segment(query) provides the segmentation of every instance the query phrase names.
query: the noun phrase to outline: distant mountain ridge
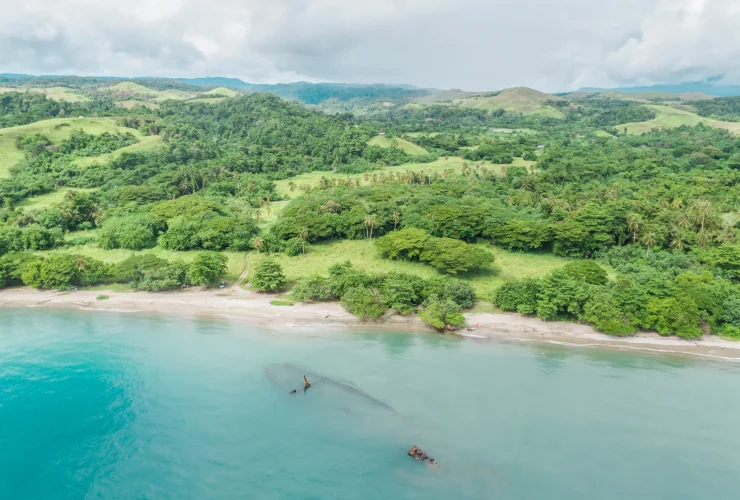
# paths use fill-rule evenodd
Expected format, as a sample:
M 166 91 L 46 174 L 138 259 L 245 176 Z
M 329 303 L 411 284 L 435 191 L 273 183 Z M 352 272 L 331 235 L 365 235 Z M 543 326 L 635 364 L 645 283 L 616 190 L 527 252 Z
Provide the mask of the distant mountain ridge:
M 632 93 L 661 92 L 674 94 L 695 93 L 701 93 L 717 97 L 721 97 L 736 96 L 740 95 L 740 85 L 723 85 L 710 81 L 702 81 L 698 82 L 687 82 L 676 84 L 659 84 L 648 86 L 622 87 L 616 88 L 605 88 L 585 87 L 581 88 L 576 92 L 611 92 Z

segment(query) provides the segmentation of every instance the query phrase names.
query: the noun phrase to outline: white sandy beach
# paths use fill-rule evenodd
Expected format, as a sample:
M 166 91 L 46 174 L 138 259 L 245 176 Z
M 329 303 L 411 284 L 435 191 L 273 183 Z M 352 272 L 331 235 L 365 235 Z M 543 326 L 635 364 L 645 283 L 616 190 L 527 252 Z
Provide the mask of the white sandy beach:
M 13 308 L 40 307 L 135 313 L 153 313 L 221 318 L 244 321 L 272 330 L 291 332 L 326 330 L 345 328 L 361 329 L 376 328 L 399 330 L 432 331 L 415 316 L 388 315 L 377 321 L 362 321 L 346 311 L 337 303 L 297 303 L 291 306 L 275 306 L 269 302 L 276 297 L 235 288 L 202 290 L 196 289 L 167 292 L 123 292 L 99 290 L 42 291 L 26 287 L 0 290 L 0 307 Z M 694 341 L 688 341 L 674 337 L 662 337 L 654 333 L 642 332 L 630 337 L 613 337 L 597 332 L 587 325 L 559 322 L 550 322 L 514 314 L 467 313 L 466 317 L 468 325 L 457 333 L 476 341 L 486 341 L 494 339 L 518 342 L 543 342 L 627 350 L 636 350 L 686 354 L 718 359 L 740 359 L 740 343 L 723 340 L 713 336 Z M 98 295 L 108 295 L 108 300 L 97 300 Z

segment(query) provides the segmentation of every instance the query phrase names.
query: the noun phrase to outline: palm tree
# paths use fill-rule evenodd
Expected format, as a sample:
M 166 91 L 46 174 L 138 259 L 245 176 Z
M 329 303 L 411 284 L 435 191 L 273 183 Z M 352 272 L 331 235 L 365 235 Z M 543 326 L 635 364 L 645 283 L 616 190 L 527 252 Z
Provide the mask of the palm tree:
M 394 222 L 394 226 L 393 230 L 395 231 L 397 226 L 397 223 L 400 217 L 400 215 L 398 211 L 394 211 L 392 215 L 393 220 Z
M 253 241 L 252 245 L 257 251 L 258 255 L 263 248 L 264 246 L 264 242 L 262 238 L 258 237 L 256 237 Z
M 716 241 L 720 243 L 732 243 L 735 238 L 735 231 L 733 227 L 727 224 L 723 224 L 722 230 L 719 232 L 715 238 Z
M 681 199 L 677 198 L 675 198 L 672 202 L 671 204 L 672 208 L 676 209 L 677 210 L 683 207 L 683 202 Z
M 289 181 L 288 186 L 290 190 L 290 192 L 294 192 L 296 188 L 296 186 L 295 182 L 291 181 Z
M 697 240 L 702 249 L 702 250 L 706 250 L 707 245 L 711 238 L 710 232 L 703 228 L 698 232 L 697 236 Z
M 701 229 L 703 231 L 705 227 L 706 220 L 710 216 L 711 212 L 711 202 L 707 200 L 698 200 L 692 208 L 696 223 L 700 223 Z
M 376 227 L 377 223 L 377 215 L 369 215 L 365 218 L 364 223 L 366 230 L 366 237 L 370 240 L 372 240 L 372 235 L 374 227 Z
M 258 225 L 261 224 L 262 217 L 262 213 L 261 210 L 257 210 L 256 214 L 257 222 Z
M 627 225 L 628 229 L 632 232 L 633 236 L 633 244 L 636 243 L 637 238 L 637 234 L 639 231 L 640 226 L 643 222 L 642 217 L 638 214 L 631 213 L 627 217 Z
M 656 243 L 656 235 L 653 231 L 649 230 L 645 232 L 641 239 L 641 244 L 647 248 L 648 255 L 650 250 Z
M 309 233 L 308 229 L 306 227 L 302 227 L 299 233 L 299 236 L 301 240 L 302 244 L 302 252 L 305 256 L 305 243 L 308 237 Z
M 669 244 L 670 247 L 677 250 L 684 250 L 686 247 L 686 232 L 679 228 L 674 228 L 672 234 L 672 238 Z

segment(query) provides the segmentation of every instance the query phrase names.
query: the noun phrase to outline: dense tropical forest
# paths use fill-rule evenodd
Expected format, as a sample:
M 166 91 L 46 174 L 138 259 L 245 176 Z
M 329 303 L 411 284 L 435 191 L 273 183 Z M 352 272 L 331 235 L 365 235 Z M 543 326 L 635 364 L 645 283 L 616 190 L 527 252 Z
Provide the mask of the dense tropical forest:
M 594 95 L 583 97 L 527 95 L 538 100 L 519 110 L 490 107 L 506 94 L 477 94 L 453 103 L 416 103 L 414 91 L 394 96 L 405 104 L 386 105 L 387 94 L 361 112 L 323 112 L 269 93 L 159 100 L 156 106 L 120 106 L 121 95 L 103 94 L 75 102 L 55 100 L 42 93 L 5 89 L 0 104 L 0 285 L 46 288 L 119 284 L 150 291 L 216 283 L 247 272 L 251 288 L 268 292 L 290 292 L 289 300 L 312 301 L 340 300 L 347 310 L 365 319 L 388 313 L 415 314 L 439 330 L 464 325 L 464 310 L 490 303 L 501 309 L 553 320 L 583 321 L 610 335 L 629 335 L 644 329 L 691 339 L 708 333 L 740 338 L 740 244 L 738 234 L 740 187 L 740 139 L 720 123 L 655 128 L 635 135 L 625 125 L 653 121 L 663 108 L 642 101 Z M 734 121 L 737 97 L 674 103 L 684 113 Z M 348 86 L 336 99 L 373 99 Z M 189 84 L 160 82 L 150 88 L 159 93 Z

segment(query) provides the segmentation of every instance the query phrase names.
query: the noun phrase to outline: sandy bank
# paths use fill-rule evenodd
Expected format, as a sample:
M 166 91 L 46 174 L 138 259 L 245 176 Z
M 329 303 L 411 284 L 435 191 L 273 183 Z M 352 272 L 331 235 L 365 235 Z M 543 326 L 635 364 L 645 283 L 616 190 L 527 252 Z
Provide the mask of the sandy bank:
M 36 290 L 29 288 L 0 289 L 0 307 L 41 307 L 137 313 L 155 313 L 236 319 L 281 332 L 294 332 L 354 328 L 358 329 L 385 328 L 396 330 L 432 331 L 416 317 L 389 315 L 379 321 L 364 322 L 343 310 L 339 303 L 298 303 L 292 306 L 275 306 L 269 303 L 274 297 L 234 288 L 210 290 L 193 290 L 152 293 L 78 290 L 65 292 Z M 559 322 L 546 322 L 539 319 L 510 314 L 466 313 L 468 327 L 458 332 L 474 341 L 504 340 L 515 342 L 543 342 L 616 349 L 668 352 L 723 359 L 740 359 L 740 344 L 713 337 L 690 341 L 645 332 L 625 338 L 607 336 L 585 325 Z M 95 300 L 98 295 L 108 295 L 108 300 Z

